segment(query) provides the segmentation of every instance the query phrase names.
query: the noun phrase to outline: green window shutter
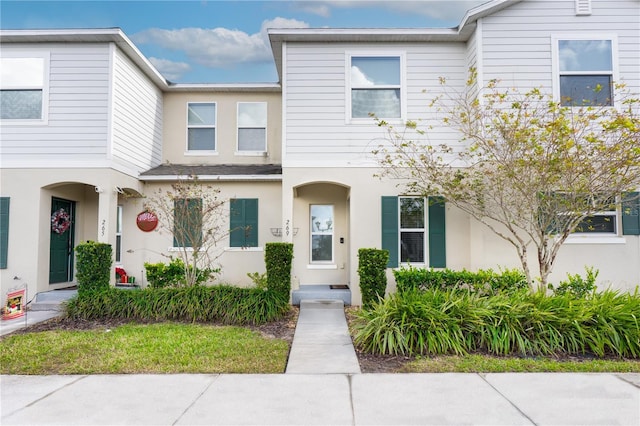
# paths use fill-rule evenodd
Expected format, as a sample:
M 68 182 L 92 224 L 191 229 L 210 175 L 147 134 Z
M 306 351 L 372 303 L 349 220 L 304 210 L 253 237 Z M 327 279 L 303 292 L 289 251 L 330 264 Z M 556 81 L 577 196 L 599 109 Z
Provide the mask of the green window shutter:
M 445 223 L 445 202 L 443 197 L 429 197 L 429 263 L 431 267 L 438 268 L 446 268 L 446 246 Z
M 9 213 L 10 197 L 0 197 L 0 269 L 7 269 L 8 249 L 8 243 L 9 221 Z
M 398 247 L 399 243 L 398 208 L 398 197 L 392 196 L 382 196 L 381 203 L 381 233 L 382 249 L 389 251 L 389 261 L 386 267 L 393 268 L 398 266 Z
M 242 199 L 230 199 L 230 247 L 244 247 L 244 203 Z
M 230 247 L 258 247 L 258 199 L 231 199 L 230 204 Z
M 173 243 L 174 247 L 200 247 L 202 243 L 202 199 L 192 198 L 190 199 L 182 199 L 174 200 L 174 232 Z
M 624 235 L 640 235 L 640 193 L 636 192 L 627 193 L 623 198 L 622 207 L 622 227 Z

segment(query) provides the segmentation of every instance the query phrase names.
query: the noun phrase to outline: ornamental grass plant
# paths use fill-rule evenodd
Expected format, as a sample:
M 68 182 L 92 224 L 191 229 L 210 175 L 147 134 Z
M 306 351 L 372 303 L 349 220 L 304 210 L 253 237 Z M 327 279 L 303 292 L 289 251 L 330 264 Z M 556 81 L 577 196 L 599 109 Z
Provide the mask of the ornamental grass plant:
M 431 289 L 424 291 L 410 291 L 395 294 L 376 304 L 371 309 L 357 312 L 352 327 L 355 343 L 367 351 L 378 354 L 408 355 L 463 354 L 480 352 L 496 355 L 509 355 L 526 356 L 559 354 L 566 355 L 592 354 L 600 357 L 607 356 L 640 358 L 640 293 L 624 294 L 609 290 L 579 298 L 570 294 L 552 295 L 524 290 L 485 296 L 468 291 Z
M 105 319 L 125 319 L 145 321 L 169 321 L 216 322 L 224 324 L 261 324 L 281 318 L 289 309 L 288 303 L 284 303 L 278 293 L 273 291 L 253 288 L 241 288 L 227 285 L 209 286 L 151 288 L 135 291 L 112 288 L 102 291 L 89 292 L 81 294 L 67 302 L 66 313 L 71 318 L 88 320 Z

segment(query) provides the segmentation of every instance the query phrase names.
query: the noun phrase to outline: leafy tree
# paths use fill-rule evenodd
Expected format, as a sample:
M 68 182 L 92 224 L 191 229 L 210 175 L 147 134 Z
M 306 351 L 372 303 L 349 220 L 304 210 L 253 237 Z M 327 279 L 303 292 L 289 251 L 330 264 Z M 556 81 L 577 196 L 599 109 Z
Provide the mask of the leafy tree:
M 173 235 L 173 244 L 178 252 L 184 268 L 184 285 L 193 286 L 205 281 L 203 274 L 210 278 L 220 270 L 216 262 L 223 252 L 220 242 L 228 236 L 229 232 L 225 209 L 226 201 L 219 198 L 220 189 L 200 182 L 197 176 L 191 175 L 184 176 L 178 170 L 176 182 L 172 183 L 169 189 L 159 188 L 146 200 L 145 208 L 158 214 L 160 230 Z
M 528 281 L 533 286 L 529 262 L 529 252 L 532 246 L 537 256 L 540 285 L 545 288 L 559 250 L 569 235 L 578 228 L 587 226 L 594 213 L 609 210 L 640 185 L 640 100 L 621 85 L 616 85 L 615 107 L 590 105 L 578 107 L 563 106 L 538 87 L 525 92 L 500 88 L 497 81 L 492 81 L 480 91 L 473 69 L 465 89 L 457 92 L 449 89 L 442 78 L 443 95 L 435 97 L 429 108 L 433 114 L 427 120 L 409 122 L 399 130 L 383 120 L 378 120 L 379 125 L 386 128 L 388 137 L 374 153 L 383 169 L 382 176 L 400 179 L 405 183 L 407 193 L 444 196 L 447 201 L 485 225 L 515 248 Z M 433 143 L 428 137 L 436 125 L 449 127 L 463 136 L 460 144 L 452 145 Z

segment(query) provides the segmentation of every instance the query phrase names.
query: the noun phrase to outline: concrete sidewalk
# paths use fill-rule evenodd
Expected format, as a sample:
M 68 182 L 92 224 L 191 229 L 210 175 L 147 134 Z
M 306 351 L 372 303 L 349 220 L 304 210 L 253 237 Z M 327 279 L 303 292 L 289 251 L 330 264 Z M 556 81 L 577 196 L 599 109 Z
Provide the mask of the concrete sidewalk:
M 640 425 L 640 374 L 519 373 L 479 374 L 446 373 L 442 374 L 333 374 L 317 375 L 295 374 L 253 375 L 103 375 L 81 376 L 1 376 L 1 424 L 60 425 L 134 424 L 143 425 L 188 425 L 193 424 L 226 425 L 250 424 L 273 425 L 315 424 L 320 425 L 455 425 L 464 424 L 505 425 Z
M 285 373 L 306 374 L 352 374 L 361 372 L 357 356 L 355 352 L 346 321 L 343 302 L 339 300 L 301 300 L 300 305 L 300 310 L 293 340 Z

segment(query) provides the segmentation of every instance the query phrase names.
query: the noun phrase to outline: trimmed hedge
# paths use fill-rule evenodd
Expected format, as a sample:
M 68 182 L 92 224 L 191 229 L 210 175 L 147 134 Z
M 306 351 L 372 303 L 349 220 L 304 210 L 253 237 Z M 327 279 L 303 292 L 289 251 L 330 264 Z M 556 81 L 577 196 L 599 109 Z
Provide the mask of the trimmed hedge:
M 462 271 L 425 269 L 409 267 L 393 270 L 397 286 L 397 291 L 401 293 L 413 290 L 425 290 L 438 289 L 442 290 L 457 289 L 469 290 L 481 294 L 495 294 L 502 291 L 509 291 L 528 288 L 526 277 L 522 272 L 516 269 L 507 269 L 498 274 L 491 269 L 472 272 L 463 269 Z
M 260 324 L 281 318 L 289 309 L 288 303 L 284 303 L 276 292 L 252 288 L 243 288 L 226 285 L 213 286 L 171 287 L 155 289 L 131 290 L 112 288 L 101 291 L 80 294 L 66 303 L 66 315 L 72 318 L 85 320 L 108 319 L 124 319 L 144 321 L 157 321 L 168 320 L 202 322 L 211 322 L 240 325 L 249 324 Z
M 76 276 L 78 287 L 78 292 L 81 293 L 92 291 L 108 289 L 110 285 L 111 277 L 112 255 L 112 249 L 110 244 L 88 241 L 78 245 L 75 249 L 77 256 L 77 265 L 76 263 L 77 272 Z
M 389 250 L 384 250 L 369 248 L 360 248 L 358 252 L 359 263 L 358 264 L 359 284 L 362 297 L 362 304 L 364 308 L 369 308 L 380 299 L 384 298 L 387 284 L 386 273 L 386 269 L 389 257 Z
M 291 287 L 291 268 L 293 256 L 293 243 L 270 242 L 265 244 L 265 262 L 267 278 L 267 288 L 272 291 L 288 303 L 290 297 Z
M 629 358 L 640 358 L 640 293 L 624 294 L 609 290 L 594 294 L 587 298 L 577 298 L 571 294 L 559 295 L 547 295 L 543 291 L 531 292 L 524 290 L 490 296 L 481 296 L 468 291 L 435 290 L 398 292 L 375 305 L 372 309 L 359 311 L 353 328 L 355 342 L 369 352 L 385 354 L 463 354 L 478 351 L 496 355 L 512 355 L 593 354 L 600 357 L 611 355 Z

